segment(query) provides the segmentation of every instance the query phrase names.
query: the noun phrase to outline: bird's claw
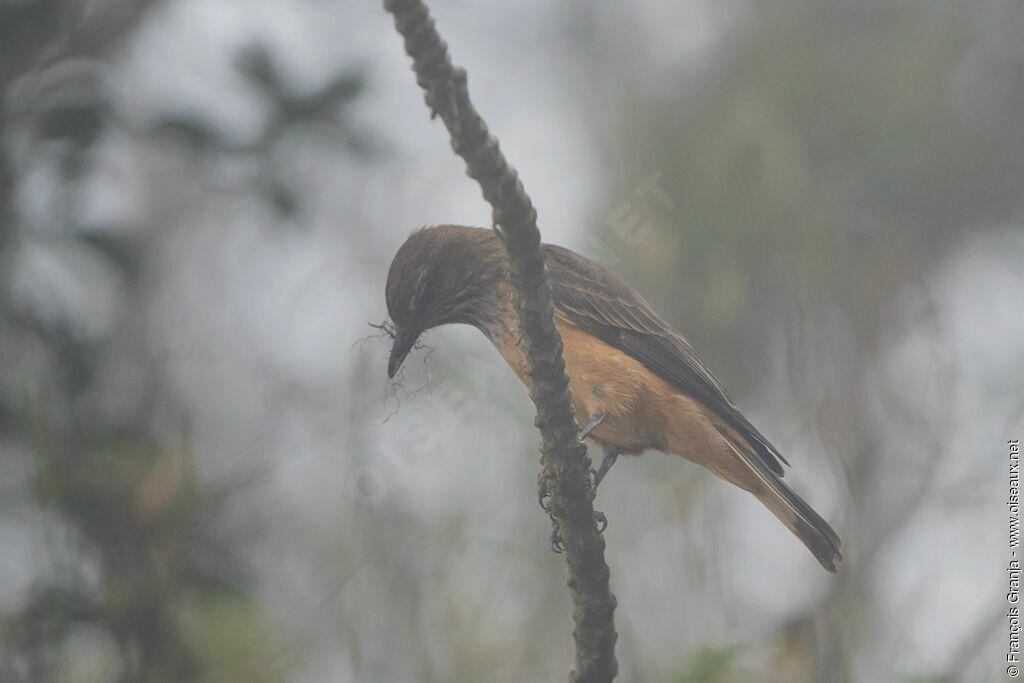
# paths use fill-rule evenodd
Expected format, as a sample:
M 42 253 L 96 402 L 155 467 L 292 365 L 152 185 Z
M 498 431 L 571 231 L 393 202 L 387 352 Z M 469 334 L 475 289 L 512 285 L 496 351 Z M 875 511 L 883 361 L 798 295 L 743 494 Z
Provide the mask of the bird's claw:
M 551 493 L 547 483 L 542 477 L 538 483 L 538 502 L 542 510 L 550 515 L 551 511 L 546 501 L 551 497 Z
M 552 530 L 550 538 L 551 550 L 556 553 L 560 554 L 564 552 L 564 544 L 560 534 L 558 523 L 556 519 L 552 518 Z

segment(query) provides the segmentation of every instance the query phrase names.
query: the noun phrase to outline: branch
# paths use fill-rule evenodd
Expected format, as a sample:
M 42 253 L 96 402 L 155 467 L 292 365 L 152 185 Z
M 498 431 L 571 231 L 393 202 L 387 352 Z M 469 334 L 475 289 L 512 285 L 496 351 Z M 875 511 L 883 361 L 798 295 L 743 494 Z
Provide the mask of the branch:
M 531 395 L 537 409 L 536 425 L 542 436 L 540 488 L 551 496 L 547 507 L 558 527 L 567 559 L 569 584 L 574 604 L 576 660 L 569 679 L 575 683 L 611 681 L 617 672 L 613 611 L 617 603 L 608 586 L 610 572 L 604 560 L 604 540 L 597 527 L 592 502 L 594 496 L 585 446 L 578 440 L 559 333 L 554 324 L 554 307 L 544 268 L 544 253 L 533 207 L 514 168 L 508 164 L 485 123 L 469 100 L 466 70 L 453 66 L 428 10 L 421 0 L 384 0 L 385 8 L 392 13 L 433 116 L 440 116 L 449 130 L 454 151 L 466 161 L 468 174 L 480 184 L 485 198 L 493 207 L 493 222 L 508 252 L 522 339 L 521 344 L 530 365 Z

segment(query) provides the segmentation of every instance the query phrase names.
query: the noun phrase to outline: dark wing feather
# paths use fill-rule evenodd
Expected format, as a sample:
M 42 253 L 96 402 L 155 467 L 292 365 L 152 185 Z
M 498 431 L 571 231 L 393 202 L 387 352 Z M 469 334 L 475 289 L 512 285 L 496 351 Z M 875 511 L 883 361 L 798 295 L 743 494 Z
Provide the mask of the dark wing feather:
M 554 245 L 545 245 L 547 272 L 557 310 L 574 325 L 634 358 L 681 392 L 695 399 L 712 410 L 749 442 L 764 462 L 776 475 L 783 476 L 783 470 L 778 461 L 788 463 L 769 442 L 739 411 L 728 397 L 722 385 L 697 356 L 687 341 L 664 322 L 636 292 L 620 279 L 597 264 L 567 249 Z

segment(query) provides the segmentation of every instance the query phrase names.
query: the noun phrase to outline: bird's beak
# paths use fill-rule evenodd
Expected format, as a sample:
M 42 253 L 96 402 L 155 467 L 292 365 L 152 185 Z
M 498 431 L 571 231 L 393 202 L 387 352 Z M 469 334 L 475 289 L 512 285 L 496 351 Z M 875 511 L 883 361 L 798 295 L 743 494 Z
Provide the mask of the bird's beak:
M 393 378 L 411 349 L 416 340 L 416 336 L 408 336 L 400 333 L 395 336 L 389 359 L 388 368 L 388 375 L 389 379 Z

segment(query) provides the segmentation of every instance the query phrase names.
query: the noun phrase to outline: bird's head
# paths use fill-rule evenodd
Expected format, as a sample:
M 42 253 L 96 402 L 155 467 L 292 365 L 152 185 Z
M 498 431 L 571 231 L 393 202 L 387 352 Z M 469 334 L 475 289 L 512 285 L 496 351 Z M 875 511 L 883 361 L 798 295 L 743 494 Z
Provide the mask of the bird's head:
M 490 336 L 499 322 L 498 283 L 506 278 L 504 249 L 494 232 L 490 230 L 457 226 L 436 226 L 422 229 L 412 234 L 400 248 L 390 266 L 386 287 L 386 300 L 389 315 L 394 326 L 394 337 L 388 365 L 388 377 L 393 378 L 421 334 L 431 328 L 448 323 L 465 323 L 474 325 Z

